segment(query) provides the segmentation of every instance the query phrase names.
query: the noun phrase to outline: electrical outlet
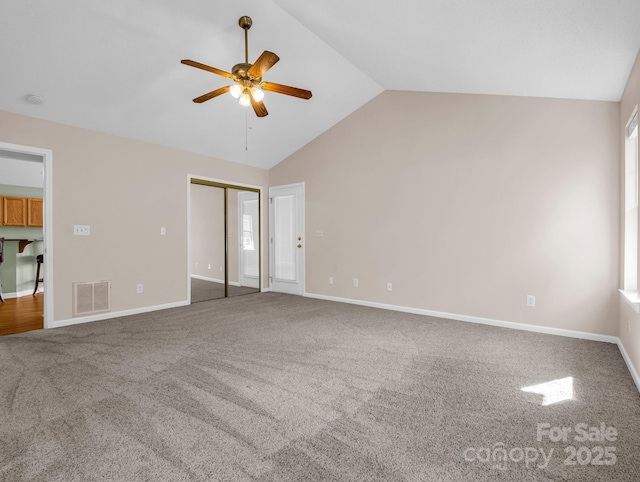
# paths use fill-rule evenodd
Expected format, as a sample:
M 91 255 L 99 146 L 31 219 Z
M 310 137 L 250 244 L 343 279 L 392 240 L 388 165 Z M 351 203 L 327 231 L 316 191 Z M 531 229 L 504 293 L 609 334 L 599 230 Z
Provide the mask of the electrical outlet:
M 527 295 L 527 297 L 526 302 L 528 307 L 535 307 L 536 305 L 536 297 L 533 295 Z
M 354 287 L 358 287 L 359 285 L 359 280 L 356 278 L 354 278 L 353 281 L 353 285 Z
M 331 286 L 334 282 L 333 277 L 329 277 L 329 283 Z
M 220 272 L 223 272 L 223 266 L 220 266 L 219 269 Z
M 392 284 L 391 282 L 387 282 L 387 291 L 392 291 Z
M 198 262 L 195 262 L 195 266 L 197 269 L 198 265 Z
M 137 284 L 137 292 L 138 294 L 143 293 L 143 284 Z
M 208 268 L 210 271 L 211 267 L 211 264 L 208 264 Z
M 166 236 L 166 227 L 161 227 L 160 234 L 164 236 L 165 234 Z

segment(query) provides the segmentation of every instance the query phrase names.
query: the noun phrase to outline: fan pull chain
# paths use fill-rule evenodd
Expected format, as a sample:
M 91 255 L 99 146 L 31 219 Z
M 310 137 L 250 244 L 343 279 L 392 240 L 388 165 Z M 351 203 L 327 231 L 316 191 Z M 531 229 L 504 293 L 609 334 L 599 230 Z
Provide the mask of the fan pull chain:
M 248 151 L 248 129 L 249 131 L 248 122 L 249 112 L 250 111 L 246 110 L 246 115 L 245 134 L 245 151 Z

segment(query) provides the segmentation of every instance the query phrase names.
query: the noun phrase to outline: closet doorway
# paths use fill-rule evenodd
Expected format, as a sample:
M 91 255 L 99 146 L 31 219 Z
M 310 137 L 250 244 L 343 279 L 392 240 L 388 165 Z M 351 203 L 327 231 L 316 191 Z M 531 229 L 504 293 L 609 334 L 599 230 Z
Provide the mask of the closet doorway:
M 199 302 L 260 292 L 261 288 L 261 223 L 260 188 L 243 186 L 198 178 L 190 177 L 189 184 L 189 291 L 191 303 Z

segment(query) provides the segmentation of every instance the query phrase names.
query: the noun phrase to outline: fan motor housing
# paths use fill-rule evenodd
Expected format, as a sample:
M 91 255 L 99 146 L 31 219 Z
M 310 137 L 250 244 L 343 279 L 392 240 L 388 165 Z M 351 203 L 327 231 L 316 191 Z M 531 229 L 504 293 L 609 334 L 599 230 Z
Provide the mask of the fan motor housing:
M 239 63 L 234 65 L 232 69 L 232 74 L 237 78 L 241 80 L 250 80 L 258 82 L 262 81 L 260 77 L 253 77 L 249 74 L 248 70 L 251 68 L 252 64 L 244 63 Z

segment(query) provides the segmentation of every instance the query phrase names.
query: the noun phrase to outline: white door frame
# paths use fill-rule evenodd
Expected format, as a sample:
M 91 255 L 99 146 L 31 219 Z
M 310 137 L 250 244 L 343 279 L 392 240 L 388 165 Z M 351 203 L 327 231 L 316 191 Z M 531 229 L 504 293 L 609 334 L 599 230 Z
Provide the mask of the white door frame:
M 45 299 L 44 308 L 44 329 L 53 327 L 54 290 L 53 279 L 54 252 L 53 249 L 53 228 L 52 224 L 53 216 L 53 196 L 52 173 L 53 154 L 52 150 L 33 147 L 3 142 L 0 142 L 0 149 L 19 154 L 28 154 L 42 157 L 44 172 L 44 254 L 46 255 L 44 279 L 45 291 L 44 295 Z
M 272 199 L 272 193 L 274 189 L 301 188 L 302 193 L 300 202 L 301 214 L 301 222 L 300 231 L 302 234 L 302 246 L 300 254 L 300 291 L 299 295 L 303 296 L 306 292 L 306 270 L 305 266 L 306 250 L 305 204 L 305 182 L 301 182 L 269 187 L 269 236 L 268 240 L 269 244 L 269 288 L 273 291 L 273 280 L 275 272 L 274 261 L 274 256 L 272 238 L 274 231 L 274 221 Z

